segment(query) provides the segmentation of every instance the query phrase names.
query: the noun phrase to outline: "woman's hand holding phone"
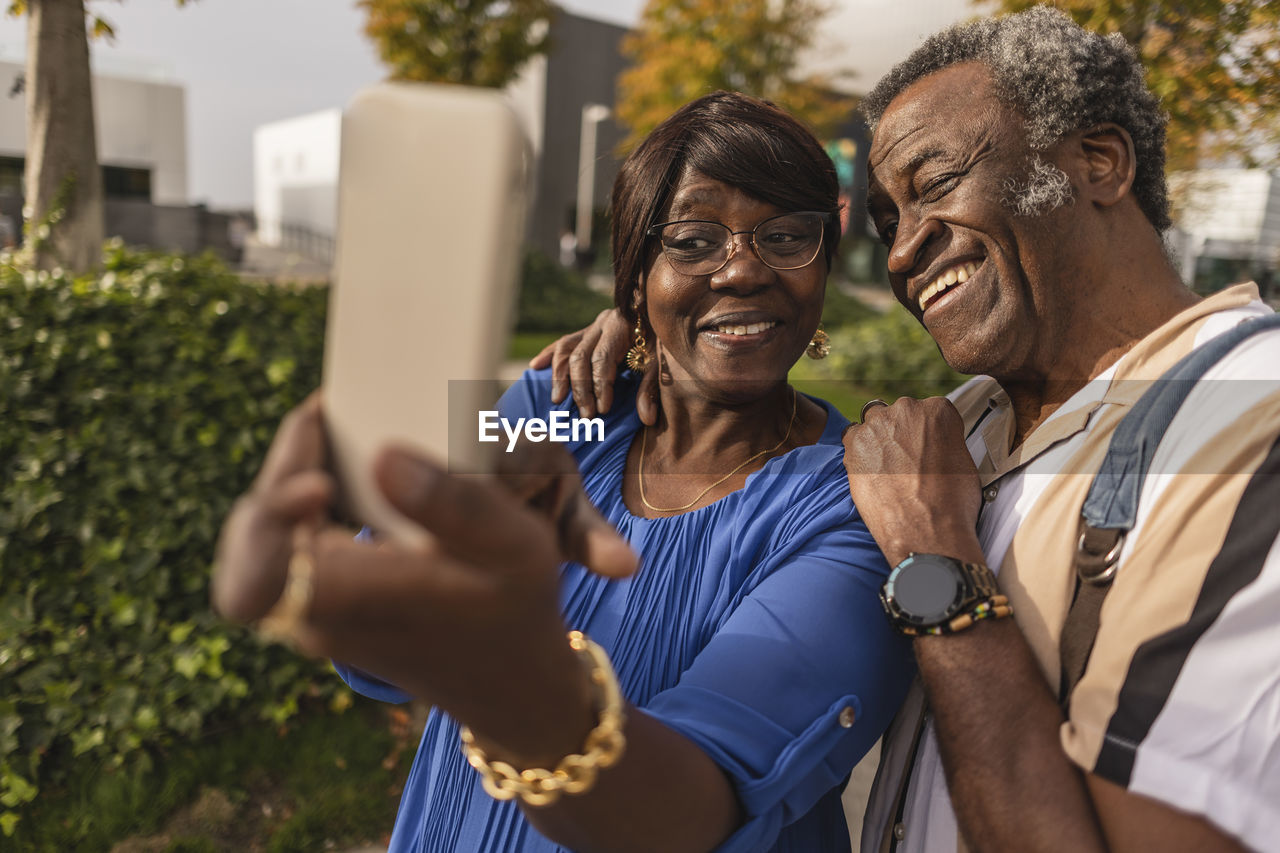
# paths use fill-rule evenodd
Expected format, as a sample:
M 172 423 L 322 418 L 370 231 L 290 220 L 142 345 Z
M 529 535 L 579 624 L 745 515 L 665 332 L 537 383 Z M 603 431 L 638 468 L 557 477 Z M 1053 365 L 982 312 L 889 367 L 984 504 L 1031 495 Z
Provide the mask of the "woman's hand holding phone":
M 605 575 L 622 577 L 636 570 L 637 556 L 585 497 L 573 459 L 553 444 L 523 444 L 504 456 L 505 469 L 492 476 L 455 476 L 415 452 L 391 446 L 377 455 L 374 474 L 380 489 L 401 514 L 434 534 L 425 545 L 356 540 L 352 531 L 334 524 L 328 513 L 338 485 L 328 469 L 323 417 L 318 393 L 287 415 L 252 489 L 235 504 L 220 535 L 213 587 L 214 606 L 226 617 L 243 623 L 259 620 L 280 598 L 295 551 L 308 555 L 314 566 L 309 604 L 294 639 L 304 653 L 343 660 L 443 708 L 529 767 L 574 751 L 592 724 L 592 704 L 584 670 L 566 642 L 557 600 L 558 567 L 564 560 L 576 560 Z

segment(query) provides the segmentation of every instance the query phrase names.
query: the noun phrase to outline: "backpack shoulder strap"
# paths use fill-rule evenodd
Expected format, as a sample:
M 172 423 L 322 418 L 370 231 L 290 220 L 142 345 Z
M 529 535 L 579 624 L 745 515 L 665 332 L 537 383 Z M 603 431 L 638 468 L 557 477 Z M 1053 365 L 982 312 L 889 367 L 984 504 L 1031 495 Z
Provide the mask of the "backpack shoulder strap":
M 1116 572 L 1125 538 L 1135 524 L 1139 497 L 1155 451 L 1173 419 L 1198 380 L 1232 350 L 1256 334 L 1280 327 L 1280 313 L 1245 321 L 1184 356 L 1141 396 L 1117 427 L 1083 505 L 1075 564 L 1077 576 L 1076 592 L 1061 635 L 1059 701 L 1065 710 L 1072 690 L 1084 672 L 1097 632 L 1101 607 Z

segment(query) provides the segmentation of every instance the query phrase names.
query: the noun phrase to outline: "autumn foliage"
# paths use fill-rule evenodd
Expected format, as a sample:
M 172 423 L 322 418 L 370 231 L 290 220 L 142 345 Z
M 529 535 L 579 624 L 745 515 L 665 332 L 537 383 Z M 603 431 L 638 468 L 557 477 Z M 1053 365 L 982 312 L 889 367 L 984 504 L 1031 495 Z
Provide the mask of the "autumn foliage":
M 817 25 L 830 9 L 818 0 L 648 0 L 636 29 L 623 41 L 623 51 L 635 64 L 619 77 L 617 116 L 631 133 L 624 147 L 634 144 L 679 107 L 702 94 L 722 89 L 737 91 L 769 99 L 809 123 L 820 135 L 828 132 L 848 117 L 854 101 L 833 91 L 832 79 L 819 75 L 800 76 L 797 62 L 811 43 Z
M 366 11 L 365 33 L 374 41 L 383 62 L 389 67 L 392 79 L 422 82 L 440 82 L 501 88 L 512 81 L 529 58 L 547 51 L 550 19 L 554 10 L 549 0 L 358 0 L 357 5 Z

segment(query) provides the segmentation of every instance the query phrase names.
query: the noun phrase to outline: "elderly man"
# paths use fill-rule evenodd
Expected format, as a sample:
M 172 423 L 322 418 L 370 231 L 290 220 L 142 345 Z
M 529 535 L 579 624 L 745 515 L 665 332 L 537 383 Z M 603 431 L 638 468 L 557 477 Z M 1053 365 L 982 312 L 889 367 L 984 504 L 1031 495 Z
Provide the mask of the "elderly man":
M 1121 38 L 1090 35 L 1059 13 L 1043 9 L 958 26 L 934 36 L 880 82 L 863 106 L 874 129 L 868 209 L 889 251 L 889 274 L 896 296 L 930 332 L 949 364 L 965 373 L 984 374 L 951 396 L 871 408 L 846 435 L 846 464 L 855 501 L 895 570 L 885 589 L 886 608 L 899 628 L 913 635 L 923 691 L 915 693 L 889 734 L 863 837 L 862 851 L 1043 850 L 1192 850 L 1277 849 L 1280 836 L 1280 382 L 1280 332 L 1269 331 L 1230 351 L 1193 390 L 1160 446 L 1141 493 L 1137 525 L 1125 540 L 1079 682 L 1062 684 L 1061 638 L 1078 586 L 1074 566 L 1082 503 L 1116 426 L 1147 386 L 1183 355 L 1249 318 L 1271 313 L 1248 284 L 1200 300 L 1185 287 L 1166 258 L 1160 233 L 1170 225 L 1164 178 L 1164 119 L 1132 50 Z

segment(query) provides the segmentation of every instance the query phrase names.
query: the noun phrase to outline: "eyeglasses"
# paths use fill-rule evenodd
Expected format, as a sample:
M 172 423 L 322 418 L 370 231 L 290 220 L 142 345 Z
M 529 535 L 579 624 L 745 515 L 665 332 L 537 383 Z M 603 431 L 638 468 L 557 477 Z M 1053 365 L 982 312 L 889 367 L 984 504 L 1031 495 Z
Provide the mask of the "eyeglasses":
M 770 268 L 782 271 L 805 267 L 816 258 L 822 247 L 825 226 L 831 219 L 831 214 L 805 211 L 780 215 L 765 220 L 749 231 L 732 231 L 722 223 L 700 220 L 683 220 L 657 224 L 646 230 L 646 236 L 658 238 L 667 261 L 676 272 L 686 275 L 711 275 L 726 266 L 736 250 L 735 236 L 741 234 L 750 235 L 750 244 L 757 257 Z

